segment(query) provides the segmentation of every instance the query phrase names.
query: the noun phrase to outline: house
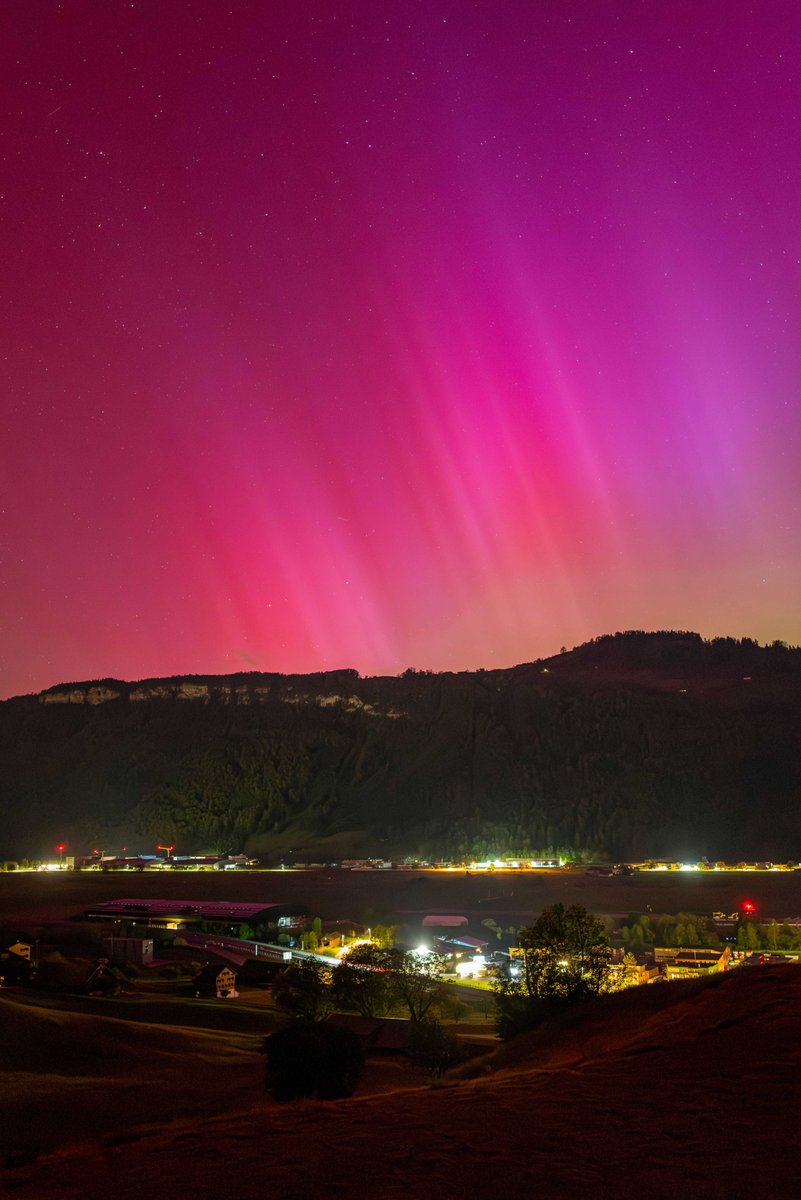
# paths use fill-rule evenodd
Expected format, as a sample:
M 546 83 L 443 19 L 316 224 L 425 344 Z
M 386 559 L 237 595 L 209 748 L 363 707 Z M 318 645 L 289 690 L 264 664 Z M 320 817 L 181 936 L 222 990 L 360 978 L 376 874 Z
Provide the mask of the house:
M 612 975 L 619 986 L 626 987 L 641 986 L 652 982 L 660 977 L 660 965 L 650 954 L 637 954 L 617 952 L 616 960 L 612 964 Z
M 714 948 L 681 947 L 675 948 L 655 947 L 653 952 L 656 962 L 661 965 L 668 980 L 695 977 L 725 971 L 731 958 L 731 948 L 727 945 L 724 949 Z
M 109 937 L 103 939 L 103 948 L 114 963 L 129 963 L 139 966 L 146 966 L 153 963 L 154 944 L 152 938 L 129 938 Z
M 29 983 L 31 975 L 30 945 L 18 942 L 11 946 L 0 949 L 0 986 L 21 986 Z
M 239 994 L 236 990 L 236 972 L 229 967 L 216 964 L 206 963 L 196 974 L 193 981 L 193 985 L 196 997 L 201 998 L 237 998 Z
M 639 954 L 634 956 L 636 963 L 637 981 L 639 985 L 650 983 L 659 978 L 660 974 L 660 966 L 652 956 L 644 954 Z
M 444 937 L 434 937 L 434 948 L 438 953 L 452 955 L 485 955 L 489 943 L 487 939 L 477 938 L 467 934 L 460 933 Z

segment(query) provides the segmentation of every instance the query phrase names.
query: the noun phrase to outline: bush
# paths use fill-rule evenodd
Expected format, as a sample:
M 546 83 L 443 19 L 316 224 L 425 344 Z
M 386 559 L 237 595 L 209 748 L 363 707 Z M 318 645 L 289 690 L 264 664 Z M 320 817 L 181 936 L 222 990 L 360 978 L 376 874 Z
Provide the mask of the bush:
M 462 1062 L 465 1056 L 463 1049 L 456 1038 L 450 1031 L 446 1031 L 438 1022 L 430 1020 L 412 1023 L 409 1045 L 410 1056 L 427 1070 L 433 1077 L 438 1078 L 446 1071 Z
M 272 984 L 272 995 L 276 1004 L 294 1017 L 304 1022 L 323 1022 L 334 1009 L 330 970 L 317 961 L 309 959 L 293 962 L 276 976 Z
M 364 1052 L 359 1038 L 351 1031 L 320 1022 L 298 1021 L 264 1038 L 261 1051 L 266 1056 L 265 1087 L 276 1101 L 283 1102 L 308 1097 L 330 1100 L 345 1098 L 351 1095 L 362 1074 L 364 1062 Z
M 504 994 L 500 992 L 495 995 L 496 1016 L 495 1023 L 496 1031 L 502 1041 L 507 1041 L 538 1026 L 565 1011 L 570 1003 L 561 997 L 531 997 L 517 993 Z

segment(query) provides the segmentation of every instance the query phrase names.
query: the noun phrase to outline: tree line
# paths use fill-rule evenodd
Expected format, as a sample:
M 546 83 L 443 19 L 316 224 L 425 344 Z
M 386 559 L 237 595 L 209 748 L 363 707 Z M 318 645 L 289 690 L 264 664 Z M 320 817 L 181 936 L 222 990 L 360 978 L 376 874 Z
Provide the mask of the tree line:
M 0 704 L 0 769 L 6 802 L 0 815 L 0 853 L 5 857 L 70 836 L 72 845 L 123 844 L 135 839 L 179 844 L 185 851 L 247 851 L 259 856 L 281 846 L 349 830 L 366 830 L 393 852 L 436 858 L 493 857 L 510 852 L 534 856 L 568 851 L 614 860 L 669 854 L 738 860 L 747 853 L 777 859 L 801 839 L 801 734 L 796 717 L 801 651 L 728 638 L 706 642 L 691 633 L 646 634 L 635 631 L 586 644 L 557 659 L 496 671 L 360 679 L 356 676 L 271 678 L 248 705 L 153 699 L 134 703 L 122 698 L 99 705 L 42 705 L 30 697 Z M 705 690 L 704 681 L 714 672 L 728 672 L 726 688 Z M 675 680 L 685 674 L 690 682 L 682 691 Z

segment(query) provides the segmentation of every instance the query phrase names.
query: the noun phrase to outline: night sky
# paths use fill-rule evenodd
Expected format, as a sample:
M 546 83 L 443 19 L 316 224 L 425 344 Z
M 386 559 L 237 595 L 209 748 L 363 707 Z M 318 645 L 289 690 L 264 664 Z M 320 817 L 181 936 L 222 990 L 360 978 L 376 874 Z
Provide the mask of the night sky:
M 0 14 L 0 343 L 2 402 L 0 553 L 0 695 L 14 695 L 69 680 L 243 670 L 309 671 L 349 666 L 367 674 L 514 665 L 617 629 L 643 627 L 801 642 L 801 3 L 671 0 L 283 0 L 4 0 Z

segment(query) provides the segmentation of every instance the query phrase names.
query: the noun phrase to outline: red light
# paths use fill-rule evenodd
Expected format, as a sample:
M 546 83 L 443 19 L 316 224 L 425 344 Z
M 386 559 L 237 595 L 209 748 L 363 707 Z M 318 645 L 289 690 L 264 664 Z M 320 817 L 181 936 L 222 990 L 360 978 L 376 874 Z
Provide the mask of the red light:
M 754 912 L 756 907 L 754 903 L 750 900 L 746 900 L 741 903 L 741 908 L 743 912 L 750 913 Z
M 62 843 L 56 846 L 56 849 L 58 853 L 63 854 L 66 849 L 66 845 Z

